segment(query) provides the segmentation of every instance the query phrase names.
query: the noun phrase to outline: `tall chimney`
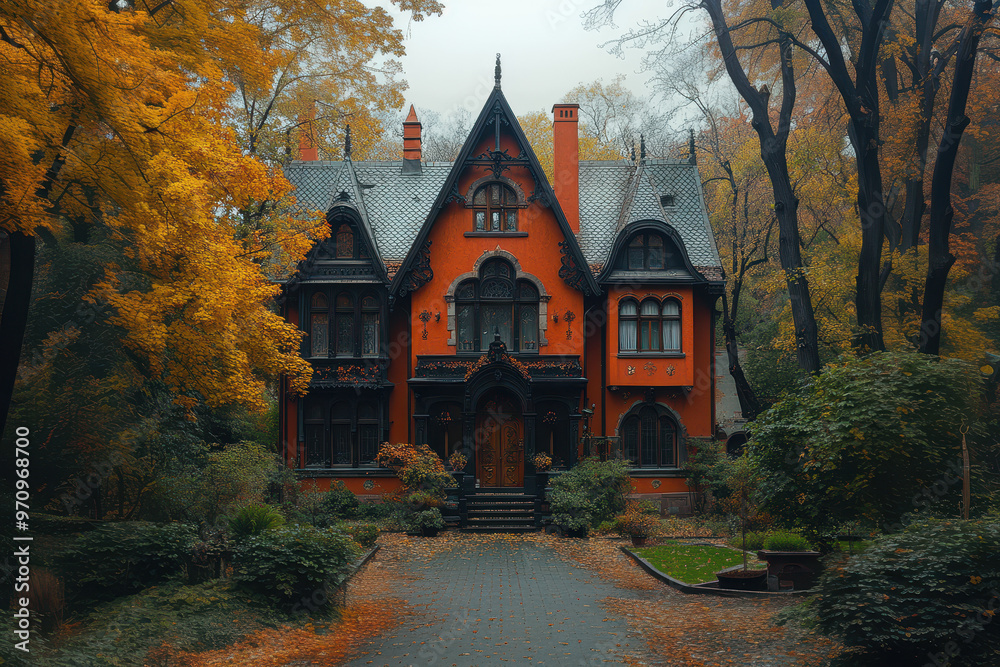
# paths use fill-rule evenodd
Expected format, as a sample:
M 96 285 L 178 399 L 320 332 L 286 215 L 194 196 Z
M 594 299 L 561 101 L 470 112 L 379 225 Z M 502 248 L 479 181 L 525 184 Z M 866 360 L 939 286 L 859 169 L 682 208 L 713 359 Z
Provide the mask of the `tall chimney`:
M 578 104 L 555 104 L 552 109 L 554 124 L 554 153 L 553 157 L 554 185 L 555 194 L 574 234 L 579 232 L 579 177 Z
M 318 149 L 314 135 L 314 125 L 313 120 L 315 116 L 315 106 L 311 104 L 308 113 L 299 116 L 299 125 L 298 132 L 299 136 L 298 155 L 298 159 L 304 161 L 318 161 Z
M 403 158 L 402 173 L 421 173 L 422 147 L 421 132 L 422 126 L 418 119 L 413 104 L 403 124 Z

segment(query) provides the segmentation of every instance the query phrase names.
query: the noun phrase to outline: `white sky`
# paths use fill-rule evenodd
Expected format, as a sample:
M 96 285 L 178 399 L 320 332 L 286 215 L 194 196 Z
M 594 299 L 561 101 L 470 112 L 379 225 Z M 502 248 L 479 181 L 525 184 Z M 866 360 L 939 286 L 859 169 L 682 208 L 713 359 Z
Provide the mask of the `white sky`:
M 495 54 L 501 52 L 503 91 L 514 112 L 519 115 L 538 110 L 548 111 L 574 86 L 601 78 L 610 83 L 619 73 L 626 76 L 626 85 L 635 93 L 645 95 L 649 73 L 639 73 L 642 53 L 634 49 L 627 49 L 623 60 L 597 45 L 621 35 L 644 19 L 655 19 L 674 10 L 669 1 L 625 0 L 615 14 L 615 27 L 606 27 L 596 32 L 583 29 L 581 13 L 599 4 L 601 0 L 444 0 L 446 7 L 442 15 L 428 18 L 421 22 L 408 22 L 406 15 L 396 12 L 397 27 L 409 33 L 405 43 L 407 54 L 402 59 L 403 75 L 409 84 L 405 108 L 414 103 L 418 110 L 430 109 L 445 115 L 457 107 L 466 107 L 474 118 L 493 87 Z

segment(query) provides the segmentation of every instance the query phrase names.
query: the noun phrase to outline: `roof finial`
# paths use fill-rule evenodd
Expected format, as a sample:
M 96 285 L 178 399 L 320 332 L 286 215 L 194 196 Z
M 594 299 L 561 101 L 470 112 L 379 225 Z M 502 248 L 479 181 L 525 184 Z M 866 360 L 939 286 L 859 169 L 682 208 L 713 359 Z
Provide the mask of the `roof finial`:
M 693 128 L 689 128 L 689 155 L 688 160 L 689 164 L 697 164 L 696 160 L 695 143 L 695 134 Z
M 646 156 L 646 147 L 644 138 L 644 134 L 640 134 L 640 160 L 645 160 Z
M 350 159 L 352 150 L 351 137 L 351 129 L 349 124 L 347 124 L 346 127 L 344 149 L 344 154 L 346 159 Z
M 501 70 L 500 55 L 499 51 L 496 55 L 495 78 L 495 88 L 500 90 L 501 84 Z

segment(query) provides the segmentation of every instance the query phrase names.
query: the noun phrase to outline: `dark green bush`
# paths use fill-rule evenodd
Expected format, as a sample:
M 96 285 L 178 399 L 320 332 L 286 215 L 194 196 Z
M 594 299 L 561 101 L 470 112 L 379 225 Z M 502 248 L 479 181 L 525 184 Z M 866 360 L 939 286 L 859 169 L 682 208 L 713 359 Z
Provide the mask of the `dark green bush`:
M 796 533 L 784 532 L 776 532 L 766 537 L 764 544 L 763 549 L 774 551 L 811 551 L 811 546 L 806 538 Z
M 319 528 L 309 525 L 286 525 L 246 539 L 237 548 L 234 555 L 234 579 L 250 590 L 282 602 L 295 602 L 301 598 L 312 599 L 317 591 L 325 591 L 340 584 L 349 571 L 349 566 L 359 552 L 358 547 L 346 533 L 335 528 Z
M 231 535 L 234 540 L 239 540 L 258 535 L 267 530 L 279 527 L 285 523 L 285 519 L 276 508 L 264 504 L 243 506 L 230 521 L 229 526 Z
M 440 509 L 435 507 L 414 512 L 407 517 L 406 522 L 407 529 L 413 531 L 419 531 L 425 529 L 441 529 L 445 527 L 445 523 Z
M 338 519 L 352 519 L 357 517 L 359 505 L 360 504 L 356 495 L 345 487 L 344 483 L 340 480 L 336 480 L 331 486 L 329 491 L 324 493 L 322 497 L 321 506 L 322 510 L 327 514 Z
M 819 583 L 812 607 L 819 630 L 839 638 L 845 645 L 861 648 L 897 664 L 941 664 L 994 665 L 989 652 L 1000 650 L 1000 625 L 993 616 L 1000 608 L 1000 523 L 952 520 L 928 520 L 875 540 L 863 553 L 828 566 Z
M 565 529 L 582 530 L 612 520 L 624 511 L 626 506 L 626 496 L 631 490 L 628 462 L 617 460 L 601 461 L 594 459 L 584 459 L 570 470 L 558 476 L 553 482 L 549 498 L 554 522 Z
M 190 557 L 192 546 L 197 538 L 196 530 L 191 526 L 183 524 L 157 524 L 142 522 L 123 522 L 106 524 L 80 535 L 58 558 L 57 569 L 64 579 L 71 596 L 97 600 L 104 600 L 135 592 L 159 583 L 182 572 L 183 567 Z
M 379 533 L 379 529 L 376 525 L 368 523 L 360 523 L 358 524 L 345 524 L 341 526 L 343 530 L 349 534 L 354 541 L 364 548 L 371 548 L 376 543 Z
M 758 551 L 765 548 L 765 543 L 769 536 L 768 532 L 751 532 L 746 533 L 746 550 L 752 552 Z M 739 549 L 743 549 L 743 543 L 742 536 L 738 534 L 727 541 L 729 545 Z

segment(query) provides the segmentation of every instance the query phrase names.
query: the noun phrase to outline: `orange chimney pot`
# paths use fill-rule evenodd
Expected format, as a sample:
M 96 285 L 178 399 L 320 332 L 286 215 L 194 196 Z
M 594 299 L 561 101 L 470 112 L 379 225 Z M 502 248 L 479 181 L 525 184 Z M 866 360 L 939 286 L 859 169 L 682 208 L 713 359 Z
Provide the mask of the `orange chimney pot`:
M 574 233 L 579 233 L 579 173 L 578 104 L 555 104 L 552 108 L 553 117 L 554 151 L 553 159 L 554 191 L 568 222 Z

